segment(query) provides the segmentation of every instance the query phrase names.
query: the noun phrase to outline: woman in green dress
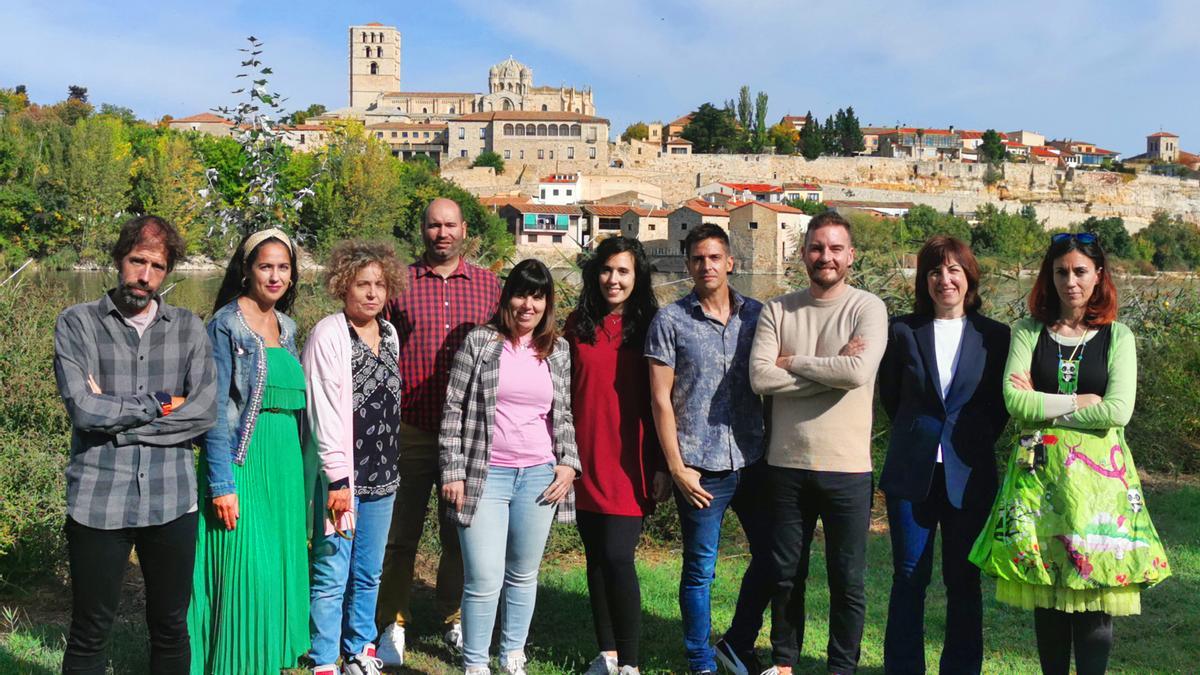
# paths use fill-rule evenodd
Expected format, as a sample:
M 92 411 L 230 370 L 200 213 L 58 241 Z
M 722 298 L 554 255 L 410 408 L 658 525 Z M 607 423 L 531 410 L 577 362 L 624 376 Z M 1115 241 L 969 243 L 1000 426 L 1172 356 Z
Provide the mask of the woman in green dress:
M 1039 656 L 1044 674 L 1070 673 L 1072 646 L 1079 675 L 1105 672 L 1112 643 L 1112 616 L 1140 614 L 1140 592 L 1171 575 L 1164 549 L 1152 523 L 1124 431 L 1134 409 L 1137 374 L 1135 339 L 1128 327 L 1116 321 L 1117 293 L 1096 234 L 1054 234 L 1029 297 L 1030 317 L 1013 327 L 1003 393 L 1009 413 L 1021 426 L 1003 485 L 970 557 L 986 573 L 997 578 L 997 600 L 1033 611 Z
M 306 405 L 304 374 L 296 355 L 295 324 L 286 314 L 295 299 L 298 276 L 295 247 L 284 232 L 273 228 L 246 236 L 230 262 L 208 329 L 218 373 L 218 422 L 205 439 L 199 492 L 210 497 L 201 520 L 189 620 L 193 674 L 228 674 L 275 673 L 294 666 L 309 647 L 308 612 L 309 600 L 307 540 L 308 514 L 305 473 L 300 440 L 300 417 Z

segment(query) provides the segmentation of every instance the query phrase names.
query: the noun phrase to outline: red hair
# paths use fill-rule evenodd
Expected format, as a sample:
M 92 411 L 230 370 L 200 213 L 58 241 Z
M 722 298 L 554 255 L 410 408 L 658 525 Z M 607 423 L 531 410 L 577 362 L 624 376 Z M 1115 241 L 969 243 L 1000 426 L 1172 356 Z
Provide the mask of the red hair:
M 1086 326 L 1095 328 L 1111 324 L 1116 320 L 1119 306 L 1117 289 L 1106 266 L 1106 256 L 1098 242 L 1085 244 L 1072 237 L 1050 246 L 1042 262 L 1035 283 L 1028 296 L 1028 305 L 1032 316 L 1044 324 L 1053 324 L 1060 319 L 1061 302 L 1053 281 L 1055 261 L 1073 250 L 1087 256 L 1094 264 L 1099 274 L 1099 278 L 1093 290 L 1084 313 L 1084 322 Z

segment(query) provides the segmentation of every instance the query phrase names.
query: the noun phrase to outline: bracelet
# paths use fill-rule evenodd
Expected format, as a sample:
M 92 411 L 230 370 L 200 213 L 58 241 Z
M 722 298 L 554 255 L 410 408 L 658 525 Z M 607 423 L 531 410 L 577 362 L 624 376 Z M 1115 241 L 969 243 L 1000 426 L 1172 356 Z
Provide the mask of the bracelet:
M 1077 392 L 1073 392 L 1070 394 L 1072 403 L 1073 411 L 1071 412 L 1078 412 L 1079 408 L 1078 401 L 1078 396 Z

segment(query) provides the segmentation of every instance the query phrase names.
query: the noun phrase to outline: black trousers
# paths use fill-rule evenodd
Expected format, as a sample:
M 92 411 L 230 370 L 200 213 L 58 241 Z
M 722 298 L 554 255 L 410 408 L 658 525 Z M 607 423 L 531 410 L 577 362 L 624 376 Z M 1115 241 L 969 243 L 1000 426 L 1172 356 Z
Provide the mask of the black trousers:
M 131 549 L 136 548 L 146 588 L 146 616 L 151 647 L 150 672 L 157 674 L 187 674 L 190 666 L 190 644 L 187 629 L 187 610 L 191 598 L 196 541 L 198 536 L 198 513 L 194 512 L 159 526 L 105 530 L 88 527 L 68 518 L 65 527 L 68 548 L 72 594 L 72 619 L 62 666 L 63 673 L 104 675 L 107 663 L 106 651 L 121 595 L 122 580 L 128 563 Z
M 830 599 L 830 634 L 827 650 L 827 666 L 830 673 L 853 673 L 858 665 L 865 614 L 865 577 L 866 548 L 873 488 L 872 473 L 846 473 L 772 467 L 768 468 L 768 492 L 775 521 L 775 535 L 772 550 L 776 587 L 772 602 L 772 657 L 775 665 L 794 666 L 802 649 L 805 619 L 805 594 L 812 541 L 818 519 L 823 523 Z
M 596 635 L 600 651 L 617 651 L 619 666 L 639 667 L 638 653 L 641 621 L 641 600 L 640 587 L 635 565 L 635 550 L 641 536 L 644 518 L 640 516 L 620 516 L 581 511 L 577 511 L 577 525 L 585 550 L 588 587 Z
M 1043 675 L 1069 675 L 1072 650 L 1074 646 L 1077 675 L 1100 675 L 1105 674 L 1113 640 L 1112 615 L 1097 611 L 1069 613 L 1054 609 L 1036 608 L 1035 613 L 1035 633 Z

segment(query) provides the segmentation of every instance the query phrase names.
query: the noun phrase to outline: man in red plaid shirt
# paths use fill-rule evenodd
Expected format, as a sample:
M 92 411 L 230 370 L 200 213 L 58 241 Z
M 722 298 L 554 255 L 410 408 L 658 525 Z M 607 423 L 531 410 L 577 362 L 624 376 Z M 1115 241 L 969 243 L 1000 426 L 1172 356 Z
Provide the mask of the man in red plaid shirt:
M 439 465 L 438 434 L 452 360 L 470 329 L 489 320 L 496 309 L 500 288 L 496 274 L 467 262 L 462 254 L 468 229 L 458 204 L 447 198 L 433 199 L 425 211 L 423 231 L 424 256 L 409 266 L 408 290 L 389 302 L 386 318 L 397 328 L 400 348 L 398 359 L 402 381 L 399 471 L 402 483 L 396 499 L 384 561 L 376 617 L 381 633 L 377 654 L 387 667 L 403 664 L 406 623 L 412 618 L 410 605 L 414 563 L 431 491 L 438 488 Z M 459 610 L 463 588 L 463 566 L 456 525 L 439 515 L 439 536 L 442 550 L 436 581 L 437 612 L 444 620 L 445 639 L 453 647 L 462 647 Z

